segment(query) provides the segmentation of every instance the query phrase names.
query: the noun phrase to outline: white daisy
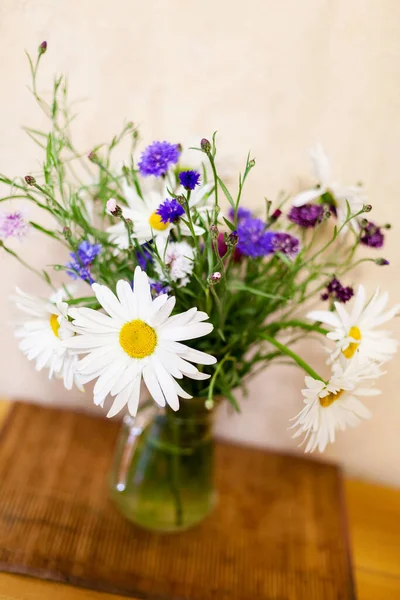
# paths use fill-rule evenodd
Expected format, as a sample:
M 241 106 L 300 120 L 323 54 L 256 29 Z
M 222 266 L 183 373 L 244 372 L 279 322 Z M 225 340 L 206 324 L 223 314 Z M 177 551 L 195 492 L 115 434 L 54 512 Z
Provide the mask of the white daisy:
M 204 322 L 209 315 L 194 308 L 170 318 L 176 299 L 163 294 L 152 300 L 147 274 L 137 266 L 134 276 L 134 292 L 128 282 L 121 280 L 117 283 L 117 298 L 107 286 L 93 284 L 92 288 L 100 304 L 109 315 L 87 308 L 70 309 L 70 313 L 74 320 L 74 329 L 78 335 L 63 342 L 72 352 L 89 354 L 78 363 L 78 372 L 82 374 L 84 381 L 97 380 L 94 389 L 94 403 L 102 406 L 108 394 L 116 398 L 107 416 L 114 416 L 126 406 L 133 417 L 137 411 L 142 377 L 150 394 L 160 406 L 169 405 L 174 411 L 180 407 L 178 397 L 191 398 L 177 383 L 184 375 L 193 379 L 206 379 L 210 376 L 200 372 L 191 362 L 208 365 L 216 363 L 216 359 L 208 354 L 190 348 L 179 342 L 204 336 L 213 330 L 212 324 Z
M 162 264 L 156 259 L 154 266 L 157 273 L 161 281 L 170 280 L 178 283 L 179 287 L 183 287 L 186 286 L 193 271 L 195 253 L 193 247 L 185 241 L 180 242 L 169 242 L 166 247 L 163 253 L 160 252 L 160 256 L 162 260 Z
M 305 406 L 295 418 L 293 428 L 299 427 L 293 437 L 296 438 L 305 433 L 303 443 L 307 442 L 305 452 L 312 452 L 318 448 L 319 452 L 323 452 L 327 444 L 335 442 L 335 434 L 337 430 L 344 430 L 348 427 L 355 427 L 363 419 L 368 419 L 372 416 L 370 412 L 358 398 L 362 397 L 380 395 L 380 391 L 371 387 L 374 381 L 383 374 L 376 364 L 363 365 L 356 359 L 349 362 L 336 363 L 332 369 L 332 376 L 328 382 L 317 380 L 309 376 L 305 376 L 306 389 L 302 390 Z
M 164 183 L 161 191 L 155 188 L 145 189 L 143 193 L 143 200 L 139 195 L 135 188 L 128 186 L 124 180 L 123 187 L 125 199 L 127 200 L 129 207 L 123 209 L 123 216 L 127 219 L 131 219 L 133 223 L 133 236 L 142 244 L 155 238 L 165 245 L 171 229 L 177 226 L 171 223 L 164 223 L 157 211 L 161 205 L 170 197 L 167 183 Z M 207 211 L 211 209 L 207 195 L 212 187 L 212 183 L 196 188 L 191 194 L 189 202 L 190 209 L 195 210 L 204 217 Z M 117 223 L 106 230 L 110 235 L 110 239 L 121 249 L 128 249 L 129 243 L 126 228 L 123 221 Z M 191 235 L 190 228 L 180 220 L 179 225 L 181 234 L 185 236 Z M 203 228 L 194 223 L 194 229 L 195 235 L 201 235 L 205 232 Z M 173 192 L 177 195 L 184 192 L 182 187 Z
M 314 174 L 319 183 L 318 187 L 306 190 L 296 195 L 292 200 L 292 204 L 297 207 L 318 199 L 325 193 L 330 193 L 333 198 L 339 224 L 343 224 L 346 220 L 347 214 L 347 203 L 349 204 L 352 214 L 356 214 L 362 209 L 363 205 L 367 203 L 368 199 L 360 185 L 350 186 L 344 186 L 332 180 L 330 163 L 322 145 L 320 143 L 310 150 L 310 154 L 313 165 Z
M 75 370 L 78 361 L 76 356 L 72 355 L 62 344 L 62 340 L 74 335 L 68 325 L 68 304 L 62 301 L 64 294 L 62 289 L 47 301 L 31 295 L 26 294 L 17 288 L 16 306 L 29 315 L 30 319 L 24 322 L 22 326 L 16 330 L 15 335 L 21 339 L 19 346 L 28 359 L 36 361 L 36 370 L 49 369 L 49 380 L 54 376 L 63 378 L 66 389 L 71 389 L 75 383 L 79 390 L 83 390 L 80 379 Z
M 357 294 L 350 302 L 350 310 L 346 309 L 343 304 L 335 302 L 335 312 L 320 310 L 312 311 L 306 316 L 311 319 L 325 324 L 334 329 L 327 334 L 328 338 L 336 343 L 336 347 L 332 354 L 333 361 L 341 354 L 347 359 L 352 359 L 356 353 L 362 361 L 375 361 L 381 363 L 389 361 L 397 351 L 398 341 L 392 338 L 390 332 L 376 329 L 391 319 L 399 313 L 400 304 L 396 305 L 391 309 L 385 311 L 388 300 L 388 293 L 380 293 L 378 288 L 370 301 L 366 303 L 366 294 L 364 286 L 360 285 Z

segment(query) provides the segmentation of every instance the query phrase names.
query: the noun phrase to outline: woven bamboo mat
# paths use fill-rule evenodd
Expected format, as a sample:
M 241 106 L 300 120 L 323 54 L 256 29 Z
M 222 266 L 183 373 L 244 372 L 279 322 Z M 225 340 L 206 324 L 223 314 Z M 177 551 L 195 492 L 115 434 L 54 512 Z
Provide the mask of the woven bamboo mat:
M 217 451 L 217 477 L 220 496 L 218 508 L 203 524 L 186 533 L 171 535 L 150 534 L 135 528 L 118 515 L 108 501 L 106 481 L 118 428 L 117 423 L 81 414 L 18 403 L 13 410 L 0 438 L 0 570 L 66 582 L 79 586 L 157 600 L 351 600 L 354 596 L 341 493 L 341 479 L 337 468 L 307 460 L 219 443 Z

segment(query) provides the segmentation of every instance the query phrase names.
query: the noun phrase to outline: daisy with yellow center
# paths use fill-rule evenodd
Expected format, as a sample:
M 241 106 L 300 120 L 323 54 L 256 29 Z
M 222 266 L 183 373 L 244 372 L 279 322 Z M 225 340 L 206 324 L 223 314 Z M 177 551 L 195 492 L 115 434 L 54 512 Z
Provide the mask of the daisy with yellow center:
M 75 335 L 68 327 L 68 305 L 63 300 L 63 290 L 60 291 L 49 300 L 45 300 L 31 295 L 26 294 L 17 288 L 17 295 L 15 299 L 16 306 L 25 313 L 29 315 L 29 319 L 23 322 L 22 326 L 16 330 L 16 337 L 20 338 L 19 347 L 29 360 L 34 360 L 38 371 L 48 367 L 50 379 L 55 376 L 63 379 L 66 389 L 71 389 L 75 385 L 82 390 L 80 379 L 75 370 L 78 361 L 76 356 L 71 355 L 69 351 L 62 345 L 62 339 Z
M 293 428 L 297 428 L 294 438 L 304 435 L 303 443 L 306 443 L 305 452 L 312 452 L 317 449 L 322 453 L 329 442 L 333 444 L 337 431 L 356 426 L 363 419 L 369 419 L 372 415 L 359 398 L 380 395 L 380 391 L 372 387 L 375 380 L 383 374 L 376 364 L 361 364 L 357 357 L 350 362 L 344 359 L 332 366 L 332 375 L 328 383 L 308 376 L 305 377 L 306 388 L 302 390 L 305 406 L 294 419 Z
M 327 338 L 335 342 L 336 346 L 331 355 L 331 360 L 335 360 L 341 355 L 348 360 L 352 359 L 357 355 L 362 362 L 374 361 L 380 363 L 389 361 L 397 351 L 398 341 L 392 338 L 390 332 L 380 329 L 380 326 L 392 319 L 400 310 L 400 305 L 387 309 L 388 293 L 380 293 L 379 288 L 370 300 L 366 301 L 365 289 L 361 284 L 356 295 L 345 307 L 340 302 L 335 302 L 335 311 L 312 311 L 306 316 L 311 319 L 323 323 L 333 329 L 327 334 Z
M 135 189 L 127 185 L 124 179 L 123 186 L 124 196 L 129 206 L 123 209 L 123 216 L 132 221 L 133 225 L 132 237 L 136 238 L 138 242 L 142 244 L 156 238 L 158 242 L 158 246 L 164 249 L 171 229 L 177 226 L 172 223 L 164 223 L 157 211 L 160 207 L 170 196 L 167 183 L 162 184 L 162 189 L 151 188 L 143 190 L 143 199 Z M 207 221 L 206 214 L 211 209 L 208 203 L 208 195 L 212 188 L 212 184 L 206 184 L 195 189 L 191 194 L 189 206 Z M 128 249 L 129 242 L 124 222 L 120 221 L 107 229 L 111 241 L 117 245 L 119 249 Z M 182 236 L 192 236 L 188 226 L 181 222 L 179 225 Z M 201 236 L 204 232 L 204 228 L 194 223 L 194 233 Z M 178 188 L 174 194 L 179 194 L 184 192 L 183 188 Z
M 162 294 L 153 300 L 147 274 L 138 266 L 135 271 L 133 289 L 127 281 L 119 280 L 116 287 L 117 296 L 106 286 L 95 284 L 91 285 L 99 303 L 107 314 L 87 308 L 70 309 L 76 336 L 65 341 L 65 345 L 71 352 L 88 354 L 79 363 L 77 368 L 84 382 L 97 379 L 94 389 L 94 403 L 103 406 L 106 396 L 110 395 L 115 398 L 107 416 L 112 417 L 127 406 L 130 413 L 135 417 L 138 407 L 141 382 L 143 380 L 150 394 L 158 405 L 164 407 L 167 403 L 174 411 L 179 408 L 179 397 L 190 398 L 176 380 L 185 376 L 197 380 L 207 379 L 211 375 L 200 372 L 191 362 L 209 366 L 217 361 L 213 356 L 191 348 L 180 342 L 205 336 L 212 331 L 213 325 L 205 323 L 209 315 L 194 308 L 171 317 L 176 298 Z

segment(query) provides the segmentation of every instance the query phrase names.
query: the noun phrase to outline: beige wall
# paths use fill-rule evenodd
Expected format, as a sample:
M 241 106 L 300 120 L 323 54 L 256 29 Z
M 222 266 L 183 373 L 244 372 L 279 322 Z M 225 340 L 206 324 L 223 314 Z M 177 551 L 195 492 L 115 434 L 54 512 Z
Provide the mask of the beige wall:
M 27 91 L 28 71 L 23 48 L 33 51 L 44 38 L 50 43 L 41 76 L 41 89 L 49 89 L 53 71 L 69 72 L 72 96 L 91 99 L 82 105 L 77 134 L 84 149 L 112 135 L 125 117 L 141 124 L 144 139 L 163 138 L 190 141 L 219 129 L 221 154 L 233 169 L 239 168 L 249 148 L 257 159 L 257 169 L 253 172 L 246 199 L 252 206 L 260 204 L 264 195 L 274 198 L 281 188 L 295 190 L 308 171 L 307 148 L 320 139 L 331 154 L 337 176 L 350 183 L 362 179 L 367 184 L 378 220 L 395 224 L 384 252 L 392 262 L 391 269 L 367 268 L 363 273 L 371 290 L 378 282 L 390 291 L 393 299 L 400 300 L 399 265 L 399 237 L 400 43 L 400 0 L 229 0 L 114 0 L 0 0 L 0 138 L 1 142 L 0 171 L 19 175 L 35 169 L 40 157 L 19 126 L 44 124 Z M 352 473 L 400 484 L 400 437 L 399 358 L 382 382 L 383 396 L 369 401 L 374 413 L 373 420 L 340 437 L 326 455 L 340 459 Z M 219 432 L 254 444 L 296 448 L 287 430 L 288 419 L 299 411 L 302 374 L 294 369 L 270 368 L 252 384 L 241 417 L 221 418 Z M 44 401 L 90 404 L 90 397 L 68 395 L 58 383 L 49 384 L 43 374 L 37 374 L 19 352 L 8 323 L 15 314 L 7 299 L 17 283 L 24 289 L 41 291 L 34 277 L 0 253 L 2 281 L 1 305 L 2 327 L 0 393 Z M 34 236 L 30 246 L 24 245 L 23 253 L 45 264 L 52 259 L 40 236 Z M 309 357 L 322 367 L 322 359 L 309 347 Z M 399 320 L 393 327 L 400 338 Z

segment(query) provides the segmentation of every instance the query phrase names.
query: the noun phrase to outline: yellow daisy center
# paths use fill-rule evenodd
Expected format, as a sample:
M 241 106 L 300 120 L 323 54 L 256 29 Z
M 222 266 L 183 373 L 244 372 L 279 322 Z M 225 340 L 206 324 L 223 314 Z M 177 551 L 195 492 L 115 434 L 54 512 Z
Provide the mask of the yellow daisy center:
M 150 215 L 149 219 L 149 223 L 152 229 L 155 230 L 159 231 L 163 231 L 167 229 L 169 224 L 167 223 L 163 223 L 162 219 L 161 221 L 161 216 L 155 212 L 154 212 Z
M 342 354 L 348 359 L 352 358 L 356 352 L 362 337 L 359 328 L 355 326 L 352 326 L 349 331 L 348 336 L 353 338 L 354 339 L 358 341 L 356 342 L 351 342 L 348 347 L 344 350 L 342 350 Z
M 59 337 L 58 333 L 60 326 L 59 322 L 58 321 L 58 315 L 54 314 L 53 313 L 50 317 L 49 322 L 50 322 L 50 326 L 54 334 L 57 338 Z
M 332 405 L 335 401 L 339 399 L 342 394 L 344 390 L 340 390 L 337 392 L 332 392 L 330 393 L 326 396 L 322 398 L 321 397 L 319 398 L 320 404 L 323 408 L 326 408 Z
M 127 354 L 131 357 L 141 359 L 152 354 L 157 344 L 157 336 L 155 330 L 147 324 L 141 320 L 137 319 L 124 324 L 120 331 L 119 338 L 120 345 Z

